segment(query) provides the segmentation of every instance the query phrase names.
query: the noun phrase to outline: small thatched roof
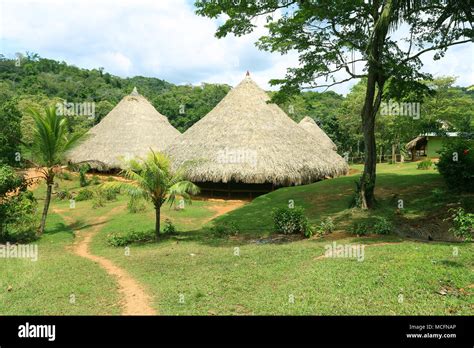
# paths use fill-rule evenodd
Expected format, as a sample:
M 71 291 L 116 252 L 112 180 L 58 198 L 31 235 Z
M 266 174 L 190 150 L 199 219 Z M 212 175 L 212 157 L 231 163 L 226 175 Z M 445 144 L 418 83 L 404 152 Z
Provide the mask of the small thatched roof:
M 66 155 L 67 159 L 74 163 L 89 162 L 91 166 L 100 169 L 117 169 L 123 167 L 123 160 L 127 160 L 137 156 L 144 157 L 152 149 L 156 151 L 162 151 L 181 134 L 169 122 L 167 118 L 158 112 L 146 98 L 140 95 L 135 87 L 130 95 L 124 97 L 98 124 L 88 131 L 84 141 Z
M 419 145 L 426 145 L 427 140 L 426 136 L 418 136 L 409 142 L 405 145 L 406 149 L 411 150 Z
M 347 173 L 348 167 L 344 160 L 334 151 L 319 145 L 275 104 L 267 103 L 270 97 L 247 75 L 241 83 L 229 92 L 217 106 L 180 136 L 166 151 L 170 156 L 175 168 L 187 163 L 186 176 L 194 182 L 213 182 L 272 183 L 279 185 L 306 184 L 328 177 L 334 177 Z
M 311 134 L 322 146 L 327 147 L 335 151 L 337 150 L 337 147 L 327 134 L 322 130 L 312 118 L 306 116 L 300 121 L 299 126 Z

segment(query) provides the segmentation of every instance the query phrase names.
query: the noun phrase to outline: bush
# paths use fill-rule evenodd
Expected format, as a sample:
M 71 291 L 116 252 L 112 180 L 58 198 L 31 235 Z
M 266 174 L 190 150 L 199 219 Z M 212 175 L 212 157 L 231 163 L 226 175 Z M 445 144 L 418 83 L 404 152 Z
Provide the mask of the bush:
M 76 201 L 84 201 L 92 199 L 94 195 L 94 192 L 88 189 L 84 189 L 80 191 L 79 192 L 75 198 Z
M 79 171 L 79 176 L 80 186 L 83 187 L 84 187 L 90 184 L 89 183 L 87 179 L 86 174 L 90 169 L 90 166 L 87 164 L 80 166 Z
M 143 212 L 145 211 L 147 207 L 145 201 L 142 199 L 135 197 L 130 197 L 130 199 L 127 204 L 127 208 L 130 213 L 138 213 Z
M 240 231 L 238 227 L 235 222 L 227 222 L 229 223 L 218 224 L 214 226 L 211 228 L 211 232 L 214 236 L 219 237 L 226 237 L 238 235 Z
M 458 191 L 474 192 L 474 151 L 472 148 L 472 143 L 464 139 L 458 139 L 445 144 L 440 153 L 439 161 L 436 166 L 443 177 L 448 187 L 453 190 Z
M 177 231 L 176 227 L 172 224 L 171 220 L 167 219 L 165 221 L 165 225 L 163 229 L 163 233 L 167 234 L 172 235 L 177 233 Z
M 453 221 L 453 226 L 448 230 L 452 233 L 457 237 L 465 241 L 472 241 L 474 236 L 474 213 L 468 213 L 462 208 L 460 207 L 456 209 L 449 209 L 453 213 L 450 219 Z
M 56 196 L 58 200 L 72 199 L 72 195 L 68 189 L 63 189 L 65 190 L 60 190 L 56 192 Z
M 274 228 L 276 232 L 280 233 L 289 234 L 293 234 L 300 233 L 308 238 L 312 235 L 312 231 L 309 225 L 308 220 L 304 214 L 304 209 L 298 207 L 296 208 L 280 208 L 273 211 L 272 213 L 274 224 Z
M 105 206 L 107 200 L 102 190 L 97 188 L 93 192 L 92 206 L 94 209 L 99 208 Z
M 7 217 L 4 221 L 3 219 L 0 228 L 0 242 L 21 243 L 27 243 L 36 239 L 36 231 L 39 224 L 39 220 L 36 214 L 37 207 L 37 203 L 32 193 L 28 191 L 27 192 L 23 192 L 16 196 L 10 198 L 7 202 L 3 202 L 0 209 L 1 210 L 0 214 L 4 215 Z
M 393 224 L 388 220 L 384 217 L 375 217 L 366 221 L 357 222 L 353 224 L 348 232 L 351 234 L 357 235 L 359 236 L 371 234 L 378 234 L 383 235 L 390 234 L 393 230 Z
M 433 166 L 433 162 L 429 158 L 422 161 L 417 164 L 417 169 L 423 170 L 427 170 L 431 168 Z
M 57 176 L 59 179 L 64 180 L 71 181 L 73 179 L 71 174 L 69 172 L 63 171 L 59 173 L 58 172 Z
M 373 229 L 373 232 L 376 234 L 386 235 L 391 233 L 393 229 L 393 225 L 390 221 L 383 217 L 376 217 Z
M 132 230 L 124 234 L 114 233 L 110 234 L 107 239 L 107 244 L 117 247 L 126 246 L 133 243 L 144 243 L 151 242 L 156 240 L 156 236 L 155 231 L 151 230 L 147 231 L 136 231 Z
M 117 195 L 120 194 L 120 188 L 110 187 L 106 187 L 108 188 L 103 188 L 98 190 L 103 194 L 106 201 L 113 201 L 117 200 Z
M 91 181 L 89 182 L 93 185 L 97 185 L 101 183 L 100 179 L 97 175 L 93 175 Z
M 335 226 L 333 221 L 332 218 L 328 217 L 329 218 L 324 219 L 316 229 L 316 233 L 320 236 L 321 236 L 332 233 L 334 230 Z

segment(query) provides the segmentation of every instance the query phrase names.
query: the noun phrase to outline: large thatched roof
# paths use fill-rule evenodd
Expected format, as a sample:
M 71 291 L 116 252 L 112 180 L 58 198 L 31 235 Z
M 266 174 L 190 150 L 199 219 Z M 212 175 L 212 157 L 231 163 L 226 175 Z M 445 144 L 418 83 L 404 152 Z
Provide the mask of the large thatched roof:
M 334 143 L 329 137 L 317 124 L 312 118 L 306 116 L 300 121 L 299 126 L 311 134 L 316 140 L 319 143 L 323 146 L 331 149 L 335 151 L 337 150 L 337 146 Z
M 348 168 L 344 160 L 335 152 L 319 145 L 275 104 L 267 103 L 269 96 L 248 75 L 240 84 L 230 91 L 227 95 L 215 108 L 178 138 L 166 151 L 170 156 L 175 168 L 185 164 L 188 179 L 197 182 L 216 182 L 273 183 L 277 185 L 306 184 L 327 177 L 333 177 L 347 173 Z
M 156 151 L 162 151 L 181 134 L 169 122 L 167 118 L 158 112 L 147 99 L 140 95 L 135 88 L 131 94 L 125 97 L 95 126 L 87 133 L 85 140 L 75 148 L 67 155 L 67 159 L 74 163 L 89 161 L 93 167 L 104 169 L 123 168 L 123 160 L 127 160 L 137 156 L 144 157 L 152 149 Z

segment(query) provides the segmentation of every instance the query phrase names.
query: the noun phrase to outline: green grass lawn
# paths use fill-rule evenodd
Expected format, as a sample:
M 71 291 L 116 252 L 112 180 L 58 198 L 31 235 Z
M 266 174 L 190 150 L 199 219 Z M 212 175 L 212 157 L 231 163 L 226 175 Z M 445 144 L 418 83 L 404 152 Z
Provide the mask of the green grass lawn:
M 371 314 L 404 315 L 472 315 L 474 311 L 473 289 L 474 277 L 474 247 L 472 243 L 427 242 L 410 240 L 397 235 L 386 236 L 354 237 L 343 233 L 352 222 L 375 215 L 387 217 L 399 228 L 418 220 L 432 218 L 433 214 L 444 213 L 446 204 L 459 200 L 468 205 L 472 203 L 472 196 L 454 196 L 447 192 L 441 179 L 435 170 L 420 171 L 413 164 L 378 165 L 377 210 L 365 214 L 349 208 L 357 176 L 349 176 L 298 187 L 284 188 L 260 197 L 240 208 L 211 221 L 216 212 L 212 208 L 225 202 L 195 201 L 182 212 L 164 207 L 163 219 L 170 218 L 181 233 L 156 243 L 130 245 L 130 255 L 126 256 L 125 249 L 108 246 L 107 239 L 108 234 L 128 230 L 146 230 L 154 227 L 152 207 L 143 213 L 131 214 L 126 211 L 127 198 L 123 196 L 101 208 L 91 209 L 91 201 L 77 202 L 75 209 L 70 209 L 67 201 L 54 200 L 52 208 L 77 221 L 74 227 L 86 232 L 96 218 L 111 212 L 111 216 L 102 226 L 92 243 L 92 253 L 106 257 L 126 270 L 142 284 L 153 300 L 152 305 L 163 315 L 287 314 L 294 315 L 367 315 Z M 71 231 L 55 213 L 48 220 L 48 233 L 40 242 L 40 262 L 9 260 L 0 263 L 7 271 L 7 277 L 0 278 L 0 314 L 118 314 L 118 299 L 113 280 L 94 263 L 79 258 L 64 250 L 73 241 Z M 298 239 L 292 242 L 270 243 L 263 238 L 272 232 L 271 209 L 287 205 L 290 199 L 304 208 L 312 224 L 316 224 L 329 215 L 335 219 L 337 232 L 324 238 Z M 333 240 L 340 244 L 366 244 L 363 262 L 352 258 L 319 258 Z M 215 238 L 209 231 L 209 226 L 230 221 L 237 223 L 242 235 L 228 239 Z M 405 208 L 402 216 L 396 214 L 396 201 L 403 198 Z M 70 293 L 78 294 L 75 306 L 68 303 Z M 59 183 L 75 190 L 76 181 Z M 11 292 L 5 290 L 10 283 L 14 286 Z M 38 188 L 36 194 L 41 195 L 44 189 Z

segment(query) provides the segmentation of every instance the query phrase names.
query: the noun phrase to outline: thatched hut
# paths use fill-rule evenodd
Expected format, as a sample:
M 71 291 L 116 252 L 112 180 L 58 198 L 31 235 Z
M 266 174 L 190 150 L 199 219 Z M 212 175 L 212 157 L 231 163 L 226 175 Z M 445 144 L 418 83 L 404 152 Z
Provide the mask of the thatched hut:
M 269 96 L 247 75 L 243 81 L 228 93 L 216 107 L 179 137 L 166 151 L 171 158 L 174 167 L 184 166 L 187 179 L 197 183 L 203 190 L 248 192 L 271 191 L 274 187 L 307 184 L 322 179 L 346 174 L 348 169 L 344 160 L 334 151 L 319 145 L 275 104 L 269 103 Z
M 67 159 L 73 163 L 88 162 L 94 168 L 101 170 L 119 169 L 123 167 L 123 161 L 136 157 L 144 157 L 151 149 L 155 151 L 162 151 L 179 136 L 180 132 L 171 125 L 166 117 L 159 113 L 148 100 L 137 92 L 135 87 L 133 92 L 125 97 L 95 126 L 89 130 L 83 142 L 67 154 Z
M 299 122 L 299 126 L 312 135 L 318 143 L 319 143 L 323 146 L 336 151 L 337 147 L 331 139 L 317 124 L 312 118 L 306 116 Z

